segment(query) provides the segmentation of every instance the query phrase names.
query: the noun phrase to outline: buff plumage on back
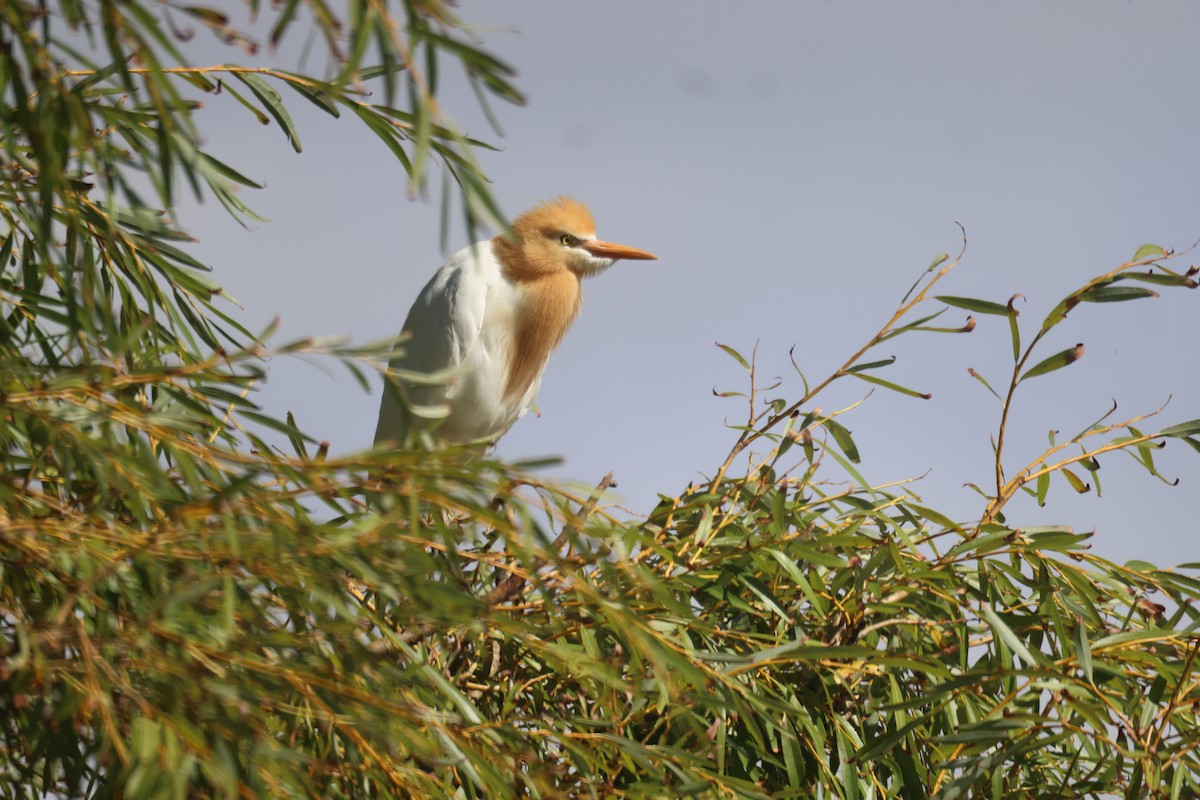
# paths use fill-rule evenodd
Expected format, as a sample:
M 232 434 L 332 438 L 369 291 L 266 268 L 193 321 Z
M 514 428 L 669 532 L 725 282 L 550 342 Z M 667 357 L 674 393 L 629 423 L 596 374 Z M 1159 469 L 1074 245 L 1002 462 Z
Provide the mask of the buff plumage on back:
M 520 396 L 541 373 L 553 349 L 559 344 L 581 308 L 582 295 L 579 277 L 561 266 L 558 237 L 565 232 L 580 238 L 595 236 L 594 219 L 585 205 L 569 198 L 559 197 L 540 205 L 516 218 L 512 225 L 515 242 L 501 235 L 493 240 L 494 248 L 507 276 L 523 287 L 525 294 L 518 316 L 505 391 L 506 398 Z

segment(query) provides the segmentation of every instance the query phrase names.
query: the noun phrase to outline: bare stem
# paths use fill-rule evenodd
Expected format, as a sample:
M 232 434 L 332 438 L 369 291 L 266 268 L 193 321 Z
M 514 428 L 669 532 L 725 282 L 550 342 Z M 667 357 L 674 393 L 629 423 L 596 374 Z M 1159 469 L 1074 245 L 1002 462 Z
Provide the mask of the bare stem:
M 833 382 L 847 374 L 849 369 L 864 355 L 879 343 L 905 315 L 926 298 L 930 290 L 952 269 L 959 263 L 966 249 L 967 239 L 964 229 L 962 247 L 956 257 L 944 265 L 922 289 L 909 300 L 901 303 L 891 317 L 874 336 L 831 375 L 805 393 L 800 399 L 779 413 L 772 416 L 759 428 L 742 432 L 710 484 L 709 491 L 714 493 L 722 482 L 736 457 L 748 446 L 765 435 L 778 424 L 791 416 Z

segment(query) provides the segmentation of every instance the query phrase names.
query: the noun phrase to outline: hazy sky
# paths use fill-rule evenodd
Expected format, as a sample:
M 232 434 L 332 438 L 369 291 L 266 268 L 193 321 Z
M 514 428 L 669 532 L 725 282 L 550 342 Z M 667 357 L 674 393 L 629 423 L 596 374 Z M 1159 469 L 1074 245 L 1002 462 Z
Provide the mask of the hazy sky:
M 744 390 L 745 373 L 712 342 L 759 352 L 760 378 L 785 378 L 775 397 L 800 394 L 786 356 L 791 345 L 810 379 L 821 380 L 875 331 L 935 254 L 960 248 L 959 221 L 970 236 L 966 257 L 939 292 L 1003 301 L 1022 292 L 1021 321 L 1031 333 L 1061 296 L 1130 257 L 1146 241 L 1183 250 L 1200 236 L 1200 89 L 1200 4 L 1183 2 L 759 2 L 461 2 L 461 17 L 479 23 L 486 46 L 517 69 L 528 107 L 497 106 L 504 136 L 489 131 L 468 91 L 450 81 L 443 101 L 470 133 L 503 147 L 483 161 L 509 214 L 561 193 L 591 205 L 601 237 L 655 251 L 659 262 L 621 263 L 586 285 L 584 313 L 550 363 L 539 400 L 543 416 L 522 419 L 499 446 L 504 458 L 562 455 L 558 476 L 592 484 L 612 469 L 625 504 L 637 513 L 716 469 L 737 436 L 723 425 L 744 421 L 742 401 L 715 398 L 712 390 Z M 346 334 L 366 342 L 397 334 L 412 299 L 447 255 L 439 250 L 437 199 L 407 200 L 403 173 L 384 147 L 352 119 L 331 120 L 297 99 L 290 103 L 305 148 L 296 156 L 275 127 L 260 127 L 228 98 L 212 98 L 199 120 L 215 153 L 269 186 L 245 199 L 272 222 L 249 234 L 227 220 L 217 203 L 186 209 L 182 223 L 202 241 L 198 251 L 256 324 L 282 316 L 281 342 L 298 335 Z M 877 351 L 900 359 L 881 376 L 934 394 L 928 402 L 879 392 L 842 420 L 856 434 L 867 479 L 879 483 L 930 473 L 914 487 L 928 504 L 964 519 L 977 517 L 982 503 L 963 483 L 989 481 L 990 445 L 1000 406 L 966 371 L 973 366 L 999 388 L 1012 368 L 1007 324 L 992 316 L 967 336 L 900 339 Z M 1080 308 L 1046 341 L 1043 356 L 1082 341 L 1088 354 L 1071 368 L 1022 385 L 1012 422 L 1008 467 L 1013 473 L 1044 448 L 1051 427 L 1069 437 L 1118 402 L 1125 416 L 1152 410 L 1173 397 L 1158 427 L 1200 417 L 1200 293 L 1176 290 L 1156 300 Z M 1195 497 L 1200 485 L 1200 457 L 1177 442 L 1155 454 L 1163 473 L 1182 482 L 1169 488 L 1120 455 L 1102 460 L 1103 495 L 1076 496 L 1059 480 L 1046 509 L 1014 504 L 1009 522 L 1097 528 L 1094 550 L 1114 560 L 1200 561 Z M 258 399 L 270 413 L 294 411 L 301 425 L 342 452 L 369 446 L 379 404 L 344 374 L 278 358 Z M 843 382 L 817 401 L 826 410 L 865 396 L 866 384 Z M 960 325 L 967 314 L 953 309 L 941 319 Z M 451 251 L 466 244 L 464 232 L 454 229 Z

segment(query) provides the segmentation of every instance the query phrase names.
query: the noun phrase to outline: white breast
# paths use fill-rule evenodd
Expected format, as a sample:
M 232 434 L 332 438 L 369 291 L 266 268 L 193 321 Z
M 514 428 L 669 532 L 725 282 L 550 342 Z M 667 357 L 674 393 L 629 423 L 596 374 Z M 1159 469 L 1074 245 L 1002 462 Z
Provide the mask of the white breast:
M 409 427 L 410 416 L 400 398 L 402 391 L 421 418 L 445 417 L 435 430 L 439 437 L 458 442 L 500 437 L 532 406 L 540 384 L 540 374 L 522 396 L 504 399 L 517 313 L 522 299 L 521 289 L 506 279 L 489 241 L 461 250 L 441 267 L 415 300 L 403 328 L 412 338 L 398 346 L 388 368 L 399 374 L 400 389 L 390 382 L 385 389 L 375 441 L 402 440 Z M 440 374 L 446 381 L 434 385 L 412 378 L 413 374 Z

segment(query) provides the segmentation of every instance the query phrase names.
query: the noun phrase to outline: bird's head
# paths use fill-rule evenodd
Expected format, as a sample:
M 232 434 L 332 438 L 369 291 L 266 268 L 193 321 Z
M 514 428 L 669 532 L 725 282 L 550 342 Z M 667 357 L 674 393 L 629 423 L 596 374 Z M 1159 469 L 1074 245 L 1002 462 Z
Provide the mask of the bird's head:
M 557 198 L 522 214 L 513 221 L 511 234 L 495 238 L 496 246 L 503 254 L 506 267 L 518 277 L 534 277 L 564 270 L 570 271 L 581 278 L 598 274 L 619 259 L 653 260 L 657 257 L 640 249 L 597 240 L 593 216 L 584 204 L 569 198 Z

